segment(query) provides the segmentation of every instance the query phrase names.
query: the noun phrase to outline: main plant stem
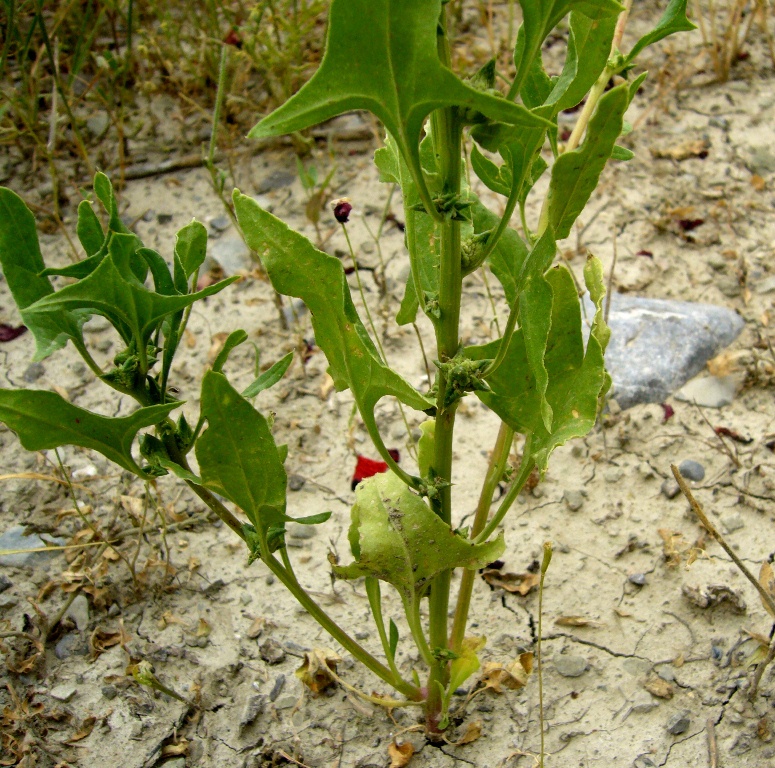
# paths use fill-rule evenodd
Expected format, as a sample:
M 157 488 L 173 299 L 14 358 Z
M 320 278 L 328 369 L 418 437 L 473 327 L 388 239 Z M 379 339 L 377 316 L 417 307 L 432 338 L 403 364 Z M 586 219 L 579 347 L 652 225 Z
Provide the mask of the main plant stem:
M 441 225 L 441 243 L 439 285 L 439 318 L 435 328 L 438 360 L 442 364 L 454 359 L 459 347 L 459 324 L 462 284 L 460 223 L 455 215 L 448 215 Z M 429 635 L 432 657 L 428 685 L 426 709 L 426 727 L 430 734 L 437 732 L 441 713 L 443 693 L 448 683 L 448 657 L 444 652 L 448 647 L 448 614 L 451 571 L 444 571 L 432 581 L 429 598 Z M 436 477 L 441 481 L 437 496 L 433 501 L 434 510 L 445 523 L 452 525 L 452 453 L 456 403 L 445 405 L 447 378 L 444 370 L 440 368 L 438 379 L 438 393 L 435 432 L 435 453 L 433 467 Z M 462 168 L 461 160 L 462 142 L 462 129 L 456 109 L 449 108 L 436 111 L 432 117 L 433 140 L 442 182 L 442 196 L 448 200 L 460 195 Z M 446 34 L 446 14 L 443 8 L 440 21 L 439 55 L 442 62 L 449 66 L 450 56 Z

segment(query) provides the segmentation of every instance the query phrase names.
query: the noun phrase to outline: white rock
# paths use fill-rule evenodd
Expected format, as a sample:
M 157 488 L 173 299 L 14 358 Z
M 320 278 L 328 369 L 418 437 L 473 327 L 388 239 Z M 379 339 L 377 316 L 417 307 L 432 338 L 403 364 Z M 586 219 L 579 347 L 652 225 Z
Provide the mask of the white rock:
M 730 375 L 722 377 L 701 376 L 692 380 L 679 390 L 675 396 L 678 400 L 694 403 L 703 407 L 721 408 L 732 403 L 737 392 L 739 381 L 739 377 L 735 375 Z

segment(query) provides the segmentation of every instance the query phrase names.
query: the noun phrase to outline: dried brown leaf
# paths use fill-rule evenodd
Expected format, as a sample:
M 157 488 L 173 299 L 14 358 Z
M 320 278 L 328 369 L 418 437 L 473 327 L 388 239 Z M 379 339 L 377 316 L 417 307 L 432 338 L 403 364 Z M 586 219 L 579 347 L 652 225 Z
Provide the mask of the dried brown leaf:
M 479 719 L 468 724 L 465 732 L 459 740 L 455 742 L 455 746 L 458 746 L 474 742 L 480 738 L 482 734 L 482 723 Z
M 82 740 L 90 735 L 96 723 L 97 718 L 93 716 L 89 716 L 84 719 L 79 728 L 74 735 L 64 743 L 69 744 Z
M 394 741 L 388 745 L 388 754 L 391 760 L 389 768 L 405 768 L 409 763 L 414 753 L 414 748 L 411 742 L 407 741 L 399 745 Z
M 177 744 L 171 744 L 165 745 L 162 749 L 162 757 L 184 755 L 188 753 L 189 742 L 184 738 L 182 736 Z
M 304 661 L 294 674 L 316 695 L 331 685 L 337 682 L 336 672 L 337 666 L 341 661 L 340 657 L 330 649 L 318 648 L 304 654 Z
M 267 623 L 265 617 L 259 616 L 254 619 L 249 629 L 247 630 L 246 635 L 249 639 L 257 639 L 264 629 Z
M 209 636 L 212 630 L 212 626 L 205 619 L 200 617 L 197 627 L 196 634 L 197 637 L 205 637 Z
M 562 626 L 581 627 L 598 627 L 603 625 L 600 622 L 580 616 L 562 616 L 555 620 L 555 624 Z
M 496 569 L 484 569 L 482 576 L 489 585 L 495 588 L 500 588 L 511 593 L 517 593 L 523 596 L 527 594 L 540 583 L 540 575 L 532 573 L 514 574 L 516 573 L 504 573 Z
M 533 666 L 533 653 L 524 653 L 508 665 L 495 662 L 488 662 L 484 664 L 480 681 L 485 688 L 489 688 L 498 693 L 502 693 L 504 687 L 512 690 L 516 690 L 525 686 Z
M 682 161 L 694 157 L 706 158 L 710 147 L 710 143 L 708 139 L 702 138 L 687 141 L 671 147 L 661 148 L 652 148 L 651 151 L 652 156 L 659 159 L 669 159 L 677 161 Z
M 775 574 L 770 563 L 766 561 L 761 566 L 759 577 L 759 582 L 763 589 L 775 600 Z M 775 619 L 775 614 L 764 598 L 760 595 L 761 602 L 766 611 Z

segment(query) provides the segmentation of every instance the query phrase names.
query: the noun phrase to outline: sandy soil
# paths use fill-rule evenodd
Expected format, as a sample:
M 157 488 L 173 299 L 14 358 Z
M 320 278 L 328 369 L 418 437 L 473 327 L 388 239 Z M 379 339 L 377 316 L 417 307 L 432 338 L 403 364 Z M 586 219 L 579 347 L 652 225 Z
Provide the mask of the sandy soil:
M 704 535 L 682 495 L 669 500 L 661 488 L 671 464 L 694 458 L 706 467 L 695 494 L 753 572 L 774 552 L 775 410 L 767 335 L 775 294 L 773 275 L 775 148 L 774 74 L 762 40 L 755 38 L 727 84 L 713 84 L 703 67 L 698 33 L 652 52 L 643 63 L 654 73 L 630 110 L 636 159 L 610 167 L 565 255 L 579 269 L 585 247 L 611 265 L 616 243 L 615 287 L 643 295 L 704 301 L 731 307 L 745 317 L 746 329 L 723 362 L 745 383 L 732 406 L 706 411 L 671 399 L 672 417 L 658 404 L 609 413 L 589 437 L 556 451 L 545 482 L 520 498 L 504 526 L 507 543 L 504 571 L 529 571 L 546 539 L 554 542 L 555 556 L 546 580 L 543 623 L 547 766 L 728 766 L 758 768 L 775 763 L 772 735 L 775 680 L 769 669 L 754 705 L 745 696 L 750 660 L 773 626 L 756 593 L 717 544 Z M 13 584 L 0 595 L 0 631 L 25 632 L 56 615 L 75 588 L 89 600 L 83 632 L 66 618 L 28 670 L 23 665 L 36 651 L 22 636 L 3 638 L 7 667 L 1 696 L 5 757 L 27 732 L 28 766 L 141 767 L 306 765 L 315 768 L 386 766 L 392 737 L 414 744 L 413 765 L 530 766 L 539 747 L 537 681 L 516 692 L 462 698 L 454 742 L 479 722 L 483 736 L 463 746 L 426 744 L 409 709 L 387 714 L 339 687 L 313 699 L 293 674 L 305 649 L 335 646 L 259 563 L 249 566 L 237 540 L 169 477 L 150 490 L 95 455 L 69 448 L 62 452 L 84 511 L 133 565 L 138 585 L 113 550 L 72 550 L 31 568 L 0 568 Z M 291 530 L 288 544 L 302 581 L 331 614 L 376 653 L 380 652 L 362 584 L 331 583 L 327 553 L 346 555 L 352 472 L 357 452 L 375 457 L 347 393 L 333 393 L 305 315 L 283 331 L 268 284 L 255 273 L 197 308 L 173 379 L 192 414 L 198 407 L 197 383 L 223 333 L 244 327 L 268 366 L 290 350 L 300 352 L 284 381 L 256 401 L 263 412 L 276 412 L 276 438 L 289 444 L 290 514 L 334 513 L 324 528 Z M 7 476 L 16 473 L 56 474 L 56 457 L 25 453 L 14 434 L 1 428 L 0 530 L 20 523 L 83 545 L 90 536 L 60 483 Z M 224 215 L 202 169 L 131 182 L 122 195 L 123 212 L 148 245 L 169 255 L 176 231 L 194 216 L 207 223 Z M 371 165 L 372 141 L 320 143 L 314 160 L 323 176 L 335 156 L 334 194 L 350 196 L 356 209 L 351 230 L 362 265 L 379 268 L 379 251 L 368 230 L 376 231 L 388 192 Z M 1 347 L 4 386 L 55 388 L 77 405 L 105 413 L 124 412 L 130 405 L 108 400 L 70 348 L 32 369 L 30 339 L 24 336 Z M 477 581 L 470 627 L 489 639 L 482 660 L 507 661 L 535 646 L 538 611 L 536 590 L 520 597 Z M 267 149 L 237 168 L 237 185 L 312 238 L 316 233 L 304 216 L 305 199 L 290 152 Z M 462 406 L 456 445 L 455 505 L 459 522 L 472 513 L 496 423 L 473 397 Z M 387 293 L 363 270 L 364 286 L 379 328 L 396 311 L 407 266 L 401 231 L 388 223 L 379 244 L 385 267 Z M 420 386 L 426 369 L 414 333 L 387 324 L 384 342 L 388 358 L 410 381 Z M 483 340 L 491 335 L 493 314 L 480 273 L 466 279 L 464 340 Z M 160 681 L 197 707 L 137 685 L 125 672 L 130 658 L 150 660 Z M 392 403 L 380 406 L 379 422 L 408 467 L 412 463 L 403 422 Z M 103 362 L 119 350 L 104 321 L 89 324 L 88 345 Z M 253 352 L 246 345 L 233 354 L 227 370 L 238 386 L 252 380 Z M 345 654 L 339 674 L 363 692 L 384 689 Z M 705 609 L 689 598 L 714 586 L 729 588 L 733 599 Z M 57 235 L 41 235 L 48 263 L 67 263 L 66 243 Z M 345 244 L 327 210 L 320 224 L 329 252 L 344 251 Z M 0 282 L 0 322 L 19 323 L 5 284 Z M 406 671 L 419 661 L 405 643 L 398 660 Z M 495 279 L 489 279 L 502 323 L 505 315 Z M 398 604 L 388 602 L 385 612 L 398 620 Z M 701 139 L 703 157 L 686 145 Z M 238 238 L 228 226 L 217 241 Z M 430 327 L 420 327 L 430 349 Z M 735 435 L 720 439 L 716 426 Z M 684 221 L 703 221 L 688 232 Z

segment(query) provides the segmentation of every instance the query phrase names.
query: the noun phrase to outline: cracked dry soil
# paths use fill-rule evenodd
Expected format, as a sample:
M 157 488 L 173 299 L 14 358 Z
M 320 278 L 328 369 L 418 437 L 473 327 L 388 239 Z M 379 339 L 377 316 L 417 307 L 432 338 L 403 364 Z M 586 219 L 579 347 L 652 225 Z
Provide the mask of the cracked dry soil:
M 584 217 L 582 230 L 565 244 L 570 267 L 579 270 L 586 247 L 612 266 L 614 233 L 618 255 L 614 289 L 726 305 L 743 315 L 747 327 L 724 362 L 743 386 L 732 405 L 713 411 L 670 400 L 675 413 L 668 421 L 660 404 L 610 412 L 588 438 L 557 450 L 545 482 L 521 497 L 506 522 L 505 570 L 523 574 L 533 568 L 545 539 L 556 545 L 543 600 L 547 766 L 763 768 L 775 764 L 775 680 L 768 670 L 754 705 L 745 696 L 751 659 L 773 625 L 753 589 L 699 526 L 681 495 L 670 499 L 660 490 L 672 462 L 699 460 L 707 471 L 694 493 L 753 572 L 774 552 L 775 401 L 763 361 L 772 313 L 775 176 L 765 161 L 775 142 L 774 74 L 761 41 L 754 41 L 730 83 L 699 86 L 708 73 L 697 75 L 677 91 L 669 82 L 675 67 L 700 55 L 697 35 L 655 51 L 644 64 L 653 74 L 631 109 L 636 159 L 610 166 Z M 24 765 L 145 768 L 305 765 L 314 768 L 385 766 L 393 733 L 414 744 L 413 766 L 531 766 L 539 744 L 537 679 L 518 692 L 478 694 L 461 709 L 452 743 L 478 720 L 483 736 L 465 745 L 424 743 L 411 710 L 382 711 L 339 687 L 312 699 L 293 674 L 305 649 L 335 646 L 258 563 L 250 566 L 234 535 L 208 518 L 201 504 L 168 477 L 158 481 L 158 494 L 117 471 L 99 456 L 70 448 L 62 452 L 84 511 L 134 564 L 138 585 L 113 549 L 52 555 L 34 567 L 1 568 L 12 584 L 0 594 L 2 633 L 31 633 L 76 590 L 89 602 L 82 629 L 65 618 L 40 655 L 24 636 L 3 637 L 6 665 L 1 696 L 4 757 L 16 754 Z M 332 583 L 326 559 L 331 550 L 345 557 L 354 454 L 373 455 L 349 394 L 332 391 L 306 315 L 282 331 L 268 284 L 251 271 L 241 282 L 196 308 L 174 379 L 189 412 L 197 412 L 197 381 L 224 332 L 245 327 L 266 366 L 293 349 L 300 352 L 284 381 L 258 398 L 261 410 L 276 412 L 276 438 L 289 444 L 290 514 L 334 513 L 325 527 L 290 531 L 288 542 L 301 580 L 333 616 L 375 653 L 380 651 L 362 584 Z M 122 194 L 123 213 L 149 246 L 169 255 L 175 232 L 194 215 L 207 223 L 223 214 L 201 169 L 130 183 Z M 538 596 L 507 593 L 477 580 L 469 630 L 489 638 L 482 661 L 506 661 L 535 646 Z M 4 530 L 19 522 L 83 545 L 90 538 L 61 483 L 5 475 L 0 484 L 0 522 Z M 347 195 L 356 207 L 351 230 L 362 266 L 380 266 L 373 238 L 388 194 L 371 165 L 372 142 L 337 143 L 334 196 Z M 266 149 L 237 169 L 237 184 L 314 239 L 290 153 Z M 472 397 L 461 406 L 456 442 L 455 506 L 459 523 L 472 513 L 496 422 Z M 108 413 L 115 410 L 69 348 L 36 368 L 33 387 L 56 388 L 77 405 Z M 406 267 L 401 230 L 388 223 L 379 244 L 385 261 L 385 295 L 368 270 L 361 273 L 376 323 L 396 312 Z M 466 278 L 464 342 L 490 338 L 493 314 L 481 273 Z M 412 330 L 389 328 L 384 343 L 388 359 L 419 387 L 426 371 Z M 25 453 L 14 434 L 1 429 L 2 472 L 55 475 L 55 457 Z M 22 386 L 30 374 L 30 339 L 24 336 L 1 347 L 3 386 Z M 162 683 L 198 707 L 139 686 L 125 673 L 129 657 L 150 661 Z M 406 429 L 392 402 L 379 408 L 380 425 L 407 464 Z M 100 362 L 117 352 L 117 341 L 98 319 L 88 324 L 88 344 Z M 698 136 L 707 139 L 707 156 L 656 160 L 649 150 L 674 148 Z M 245 344 L 232 355 L 228 370 L 238 387 L 250 381 L 254 354 Z M 345 654 L 339 673 L 348 683 L 366 692 L 383 689 Z M 704 609 L 689 598 L 716 584 L 731 589 L 736 598 Z M 60 236 L 41 235 L 49 263 L 67 263 L 66 247 Z M 344 251 L 345 245 L 328 210 L 321 221 L 329 252 Z M 0 322 L 19 324 L 4 282 L 0 284 Z M 418 659 L 403 642 L 398 662 L 407 671 Z M 314 161 L 323 169 L 330 160 L 322 144 Z M 237 238 L 233 229 L 215 229 L 219 241 Z M 704 219 L 690 234 L 678 220 Z M 387 600 L 384 611 L 398 620 L 398 604 Z M 490 279 L 502 323 L 503 297 Z M 713 433 L 723 426 L 746 442 Z M 400 203 L 394 196 L 391 211 L 401 219 Z M 431 329 L 420 325 L 428 349 Z

